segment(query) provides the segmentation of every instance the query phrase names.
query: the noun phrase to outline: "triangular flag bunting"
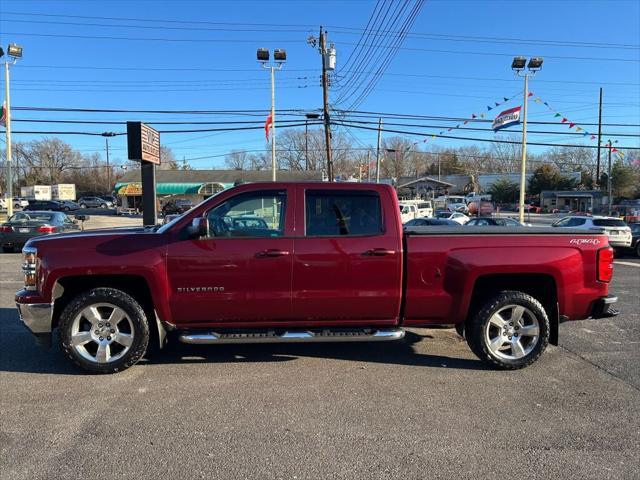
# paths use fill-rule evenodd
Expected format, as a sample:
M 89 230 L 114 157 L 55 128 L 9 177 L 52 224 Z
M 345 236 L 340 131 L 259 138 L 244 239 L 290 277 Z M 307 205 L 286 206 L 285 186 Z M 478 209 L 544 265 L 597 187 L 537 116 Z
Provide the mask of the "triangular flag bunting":
M 497 102 L 493 102 L 495 103 L 495 106 L 499 106 L 501 104 Z
M 487 106 L 487 110 L 489 111 L 493 109 L 492 108 L 491 106 Z
M 561 117 L 561 114 L 559 113 L 557 113 L 553 116 L 556 117 Z
M 475 119 L 477 117 L 476 114 L 472 114 L 471 117 L 473 119 Z
M 582 130 L 582 128 L 581 127 L 577 127 L 576 130 L 576 132 L 581 132 Z
M 470 121 L 468 120 L 466 120 L 462 123 L 465 124 L 466 124 Z
M 533 92 L 529 92 L 528 95 L 528 97 L 530 97 L 534 95 Z
M 485 114 L 483 113 L 482 112 L 479 116 L 481 117 L 479 118 L 485 118 Z
M 573 128 L 573 127 L 575 124 L 571 122 L 570 121 L 569 126 L 570 129 Z
M 618 151 L 615 147 L 610 150 L 614 153 Z
M 503 97 L 505 103 L 506 102 L 510 100 L 510 99 L 506 97 Z
M 567 119 L 563 117 L 561 121 L 561 123 L 565 123 L 569 121 Z

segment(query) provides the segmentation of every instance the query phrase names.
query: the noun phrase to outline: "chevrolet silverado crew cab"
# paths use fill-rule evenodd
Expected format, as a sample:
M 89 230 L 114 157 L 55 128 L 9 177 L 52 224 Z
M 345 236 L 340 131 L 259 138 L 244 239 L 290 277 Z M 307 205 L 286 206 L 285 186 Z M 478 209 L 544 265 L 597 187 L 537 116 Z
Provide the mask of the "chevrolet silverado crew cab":
M 25 287 L 15 295 L 21 321 L 44 343 L 50 343 L 52 331 L 57 328 L 59 346 L 69 359 L 90 372 L 112 373 L 132 366 L 151 349 L 161 348 L 170 337 L 189 344 L 292 342 L 392 341 L 402 339 L 405 328 L 453 324 L 479 358 L 496 368 L 517 369 L 535 362 L 550 342 L 556 344 L 561 321 L 614 316 L 616 298 L 608 293 L 613 271 L 613 254 L 605 234 L 559 229 L 424 227 L 402 227 L 397 196 L 391 187 L 377 184 L 327 183 L 255 183 L 242 185 L 220 192 L 164 226 L 90 231 L 31 239 L 23 249 Z

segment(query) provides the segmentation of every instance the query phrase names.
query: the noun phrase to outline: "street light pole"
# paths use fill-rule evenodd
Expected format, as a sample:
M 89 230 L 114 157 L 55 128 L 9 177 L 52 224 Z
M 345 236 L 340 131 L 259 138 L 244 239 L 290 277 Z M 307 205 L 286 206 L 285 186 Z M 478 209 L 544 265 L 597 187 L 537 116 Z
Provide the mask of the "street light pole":
M 524 209 L 525 199 L 526 177 L 526 166 L 527 124 L 528 96 L 528 87 L 529 73 L 524 73 L 524 94 L 523 111 L 522 134 L 522 148 L 521 171 L 519 205 L 519 221 L 522 225 L 524 222 Z
M 6 139 L 6 193 L 7 217 L 11 217 L 13 214 L 13 190 L 12 167 L 12 155 L 11 132 L 11 112 L 10 105 L 9 62 L 8 59 L 5 63 L 5 117 Z
M 524 223 L 524 212 L 526 184 L 526 173 L 527 117 L 529 89 L 528 84 L 530 76 L 534 76 L 542 67 L 543 61 L 542 57 L 533 57 L 528 60 L 524 57 L 514 57 L 511 68 L 515 71 L 518 76 L 524 76 L 524 98 L 522 122 L 522 147 L 521 170 L 519 205 L 519 219 L 520 223 Z M 525 64 L 529 72 L 524 72 Z
M 272 181 L 276 181 L 277 162 L 276 161 L 276 133 L 275 110 L 275 67 L 271 65 L 270 69 L 271 77 L 271 127 L 272 143 L 271 147 L 272 153 Z
M 6 186 L 7 214 L 9 218 L 13 213 L 13 186 L 12 163 L 11 125 L 10 89 L 10 80 L 9 69 L 10 63 L 15 64 L 18 58 L 22 57 L 23 50 L 21 46 L 14 44 L 8 44 L 7 55 L 13 60 L 5 59 L 5 110 L 6 154 Z M 4 51 L 0 46 L 0 57 L 4 56 Z
M 270 70 L 271 84 L 271 108 L 270 112 L 271 124 L 270 126 L 272 138 L 271 146 L 272 158 L 272 181 L 276 181 L 277 164 L 276 159 L 276 131 L 275 108 L 275 71 L 281 69 L 283 64 L 286 60 L 286 54 L 285 50 L 277 49 L 274 50 L 274 60 L 277 65 L 267 65 L 269 58 L 269 50 L 261 48 L 257 52 L 257 59 L 261 64 L 263 68 Z

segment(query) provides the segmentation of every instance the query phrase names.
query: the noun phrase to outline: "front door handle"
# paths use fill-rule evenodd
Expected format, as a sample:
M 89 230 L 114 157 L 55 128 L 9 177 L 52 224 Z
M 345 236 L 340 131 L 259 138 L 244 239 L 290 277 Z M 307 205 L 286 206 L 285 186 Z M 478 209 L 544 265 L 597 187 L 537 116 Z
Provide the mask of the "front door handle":
M 392 255 L 396 253 L 394 250 L 392 250 L 384 248 L 375 248 L 369 250 L 365 252 L 365 255 L 374 256 L 383 256 Z
M 257 257 L 277 257 L 289 255 L 289 251 L 280 250 L 276 249 L 267 249 L 269 250 L 264 250 L 256 254 Z

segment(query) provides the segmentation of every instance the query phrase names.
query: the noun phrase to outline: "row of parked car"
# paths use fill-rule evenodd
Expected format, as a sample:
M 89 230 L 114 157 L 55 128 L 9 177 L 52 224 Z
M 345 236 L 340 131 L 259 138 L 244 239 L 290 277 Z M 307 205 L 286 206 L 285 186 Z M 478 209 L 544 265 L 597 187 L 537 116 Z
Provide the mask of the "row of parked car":
M 556 228 L 569 228 L 607 234 L 609 243 L 614 249 L 622 251 L 631 251 L 640 258 L 640 221 L 628 224 L 619 218 L 602 216 L 578 215 L 564 217 L 550 226 Z M 429 226 L 456 226 L 519 227 L 530 227 L 530 224 L 523 224 L 512 218 L 503 217 L 499 218 L 489 217 L 479 217 L 471 218 L 459 212 L 438 211 L 433 218 L 416 218 L 404 223 L 404 227 Z
M 14 204 L 13 206 L 16 210 L 20 209 L 24 211 L 52 211 L 67 212 L 87 208 L 104 208 L 102 209 L 113 208 L 117 199 L 111 196 L 104 196 L 100 197 L 94 196 L 87 196 L 81 197 L 76 201 L 66 200 L 29 200 L 22 198 L 15 197 L 13 200 Z M 0 208 L 6 209 L 6 202 L 3 198 Z

